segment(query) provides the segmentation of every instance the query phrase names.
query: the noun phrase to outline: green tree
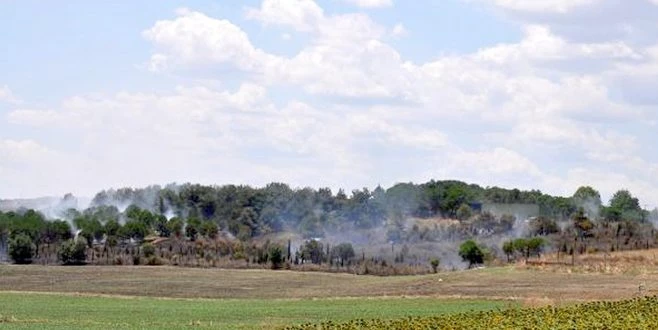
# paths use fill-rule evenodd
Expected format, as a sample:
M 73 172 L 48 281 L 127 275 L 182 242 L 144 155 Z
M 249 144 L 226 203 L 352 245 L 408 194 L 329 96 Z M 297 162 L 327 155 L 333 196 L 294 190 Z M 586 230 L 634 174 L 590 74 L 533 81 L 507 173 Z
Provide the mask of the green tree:
M 270 245 L 268 252 L 268 259 L 271 263 L 271 268 L 274 269 L 280 269 L 282 264 L 284 260 L 282 247 L 279 245 L 275 244 L 271 246 Z
M 475 265 L 484 263 L 485 254 L 482 248 L 475 241 L 471 240 L 467 240 L 460 245 L 459 252 L 459 256 L 465 261 L 469 262 L 469 269 Z
M 120 236 L 138 241 L 140 241 L 144 239 L 148 233 L 148 229 L 144 223 L 140 221 L 136 220 L 128 220 L 121 228 L 120 232 Z
M 539 257 L 542 251 L 542 248 L 546 245 L 546 241 L 543 238 L 539 237 L 532 237 L 534 238 L 530 238 L 527 242 L 528 250 L 528 254 L 531 255 L 535 255 Z
M 62 244 L 58 253 L 58 257 L 61 262 L 65 265 L 82 265 L 86 263 L 86 252 L 87 246 L 85 241 L 79 240 L 68 240 Z
M 610 221 L 632 220 L 633 221 L 642 221 L 646 219 L 646 212 L 641 208 L 639 199 L 634 197 L 628 190 L 618 190 L 613 196 L 610 201 L 609 206 L 606 210 L 606 219 Z
M 430 264 L 434 273 L 436 273 L 438 272 L 438 268 L 440 264 L 440 259 L 438 258 L 433 258 L 430 260 Z
M 155 225 L 155 229 L 160 237 L 170 237 L 171 233 L 170 229 L 168 225 L 168 220 L 165 216 L 161 215 L 157 215 L 159 216 L 156 216 Z
M 168 221 L 166 226 L 168 231 L 174 236 L 178 238 L 180 238 L 183 234 L 183 230 L 184 224 L 183 220 L 177 217 L 174 217 Z
M 200 229 L 200 234 L 205 237 L 209 239 L 214 239 L 217 237 L 219 229 L 216 223 L 212 221 L 205 221 L 201 224 Z
M 8 248 L 8 252 L 11 259 L 17 264 L 31 264 L 36 250 L 36 247 L 31 238 L 27 235 L 22 233 L 15 236 L 9 240 Z
M 507 257 L 507 261 L 510 262 L 511 262 L 511 258 L 514 254 L 515 250 L 514 241 L 510 240 L 504 242 L 502 248 L 503 251 Z
M 513 248 L 516 251 L 527 261 L 529 257 L 529 255 L 528 240 L 524 238 L 517 238 L 512 242 Z

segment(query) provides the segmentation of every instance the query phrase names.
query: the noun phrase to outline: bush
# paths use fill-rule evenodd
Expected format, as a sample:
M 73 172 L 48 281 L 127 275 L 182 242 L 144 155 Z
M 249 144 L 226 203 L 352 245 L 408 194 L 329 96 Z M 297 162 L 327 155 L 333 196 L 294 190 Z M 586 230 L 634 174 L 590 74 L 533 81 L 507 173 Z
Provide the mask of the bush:
M 81 240 L 68 240 L 62 244 L 60 249 L 58 253 L 58 257 L 61 262 L 65 265 L 82 265 L 86 263 L 86 251 L 87 245 L 85 241 Z
M 280 269 L 282 264 L 284 260 L 283 255 L 283 251 L 280 245 L 274 245 L 269 248 L 268 255 L 268 259 L 270 260 L 272 269 Z
M 158 266 L 163 265 L 163 261 L 158 257 L 154 255 L 153 255 L 148 258 L 147 257 L 147 262 L 146 264 L 150 266 Z
M 9 241 L 8 249 L 9 255 L 13 261 L 17 264 L 28 264 L 32 263 L 32 259 L 35 253 L 36 248 L 30 237 L 24 234 L 19 234 Z
M 438 269 L 438 267 L 440 264 L 440 259 L 436 258 L 432 258 L 434 259 L 431 259 L 430 264 L 434 273 L 437 273 Z
M 465 261 L 469 261 L 469 268 L 477 264 L 483 264 L 484 262 L 485 254 L 482 248 L 478 246 L 476 242 L 472 240 L 468 240 L 461 244 L 459 251 L 459 256 Z
M 142 250 L 144 257 L 149 258 L 155 255 L 156 250 L 155 246 L 149 243 L 146 243 L 142 245 Z

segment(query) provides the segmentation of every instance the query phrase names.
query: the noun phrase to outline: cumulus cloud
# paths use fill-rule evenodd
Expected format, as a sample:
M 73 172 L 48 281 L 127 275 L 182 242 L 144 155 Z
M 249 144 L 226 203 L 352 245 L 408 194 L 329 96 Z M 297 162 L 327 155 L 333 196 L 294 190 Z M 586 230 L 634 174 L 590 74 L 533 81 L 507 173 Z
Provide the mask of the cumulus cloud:
M 97 172 L 84 183 L 99 188 L 124 184 L 137 185 L 175 181 L 260 184 L 270 181 L 286 181 L 296 185 L 324 185 L 353 188 L 397 181 L 457 178 L 485 184 L 537 188 L 554 193 L 572 194 L 579 184 L 593 185 L 607 194 L 620 187 L 636 188 L 646 202 L 658 205 L 650 190 L 658 188 L 658 176 L 638 172 L 658 173 L 658 163 L 646 153 L 645 141 L 637 133 L 658 119 L 653 84 L 658 75 L 658 45 L 645 43 L 640 29 L 647 20 L 644 6 L 633 3 L 623 14 L 637 19 L 610 17 L 613 26 L 629 23 L 630 31 L 594 37 L 589 33 L 602 24 L 588 13 L 589 9 L 609 13 L 617 2 L 589 0 L 569 1 L 527 1 L 493 0 L 487 3 L 519 24 L 523 36 L 517 41 L 485 47 L 471 53 L 441 55 L 424 62 L 409 61 L 390 41 L 407 33 L 403 23 L 388 27 L 364 13 L 331 13 L 311 0 L 264 0 L 259 6 L 245 9 L 244 16 L 267 27 L 278 26 L 277 35 L 300 34 L 306 42 L 293 55 L 264 51 L 237 22 L 186 9 L 179 10 L 173 18 L 157 21 L 142 34 L 155 48 L 146 66 L 154 72 L 169 71 L 191 79 L 185 85 L 160 93 L 123 92 L 113 95 L 75 95 L 54 106 L 42 108 L 30 105 L 11 110 L 6 119 L 13 125 L 35 126 L 58 137 L 64 131 L 75 141 L 83 141 L 78 150 L 61 152 L 78 159 L 88 159 Z M 238 73 L 231 87 L 213 88 L 197 83 L 192 69 L 210 70 L 227 69 Z M 130 160 L 130 172 L 111 171 Z
M 504 8 L 517 11 L 538 12 L 549 12 L 566 13 L 576 8 L 591 5 L 602 1 L 604 0 L 535 0 L 531 1 L 521 0 L 485 0 L 491 2 L 492 2 L 496 5 Z
M 359 7 L 366 8 L 376 8 L 389 7 L 393 6 L 393 0 L 343 0 Z

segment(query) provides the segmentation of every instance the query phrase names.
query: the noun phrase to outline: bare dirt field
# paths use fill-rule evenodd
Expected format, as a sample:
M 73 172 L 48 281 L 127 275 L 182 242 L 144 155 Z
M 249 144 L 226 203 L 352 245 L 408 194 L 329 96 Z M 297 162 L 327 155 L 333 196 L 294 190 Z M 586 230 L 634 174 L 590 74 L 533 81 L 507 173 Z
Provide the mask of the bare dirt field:
M 658 294 L 658 271 L 647 268 L 637 272 L 613 273 L 556 271 L 539 267 L 513 266 L 416 276 L 382 277 L 324 273 L 259 270 L 233 270 L 171 267 L 125 266 L 85 266 L 79 267 L 2 265 L 0 269 L 0 291 L 48 292 L 99 295 L 140 296 L 184 298 L 239 299 L 296 299 L 362 297 L 421 297 L 494 299 L 515 300 L 532 304 L 537 301 L 556 304 L 581 301 L 622 299 L 641 295 Z

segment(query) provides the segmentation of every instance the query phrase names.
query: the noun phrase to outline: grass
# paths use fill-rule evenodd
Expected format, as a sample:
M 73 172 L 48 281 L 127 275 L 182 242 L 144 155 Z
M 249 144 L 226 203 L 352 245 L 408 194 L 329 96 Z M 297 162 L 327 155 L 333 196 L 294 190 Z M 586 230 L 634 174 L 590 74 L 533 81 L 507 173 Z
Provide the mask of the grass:
M 384 277 L 306 272 L 135 266 L 87 266 L 81 267 L 0 265 L 0 327 L 19 328 L 176 328 L 195 326 L 228 329 L 254 329 L 311 322 L 315 323 L 330 320 L 338 322 L 359 318 L 396 318 L 410 316 L 428 316 L 446 313 L 503 308 L 512 304 L 533 307 L 596 300 L 616 300 L 638 296 L 638 285 L 642 285 L 644 295 L 658 294 L 658 274 L 653 268 L 639 274 L 619 273 L 572 273 L 545 271 L 537 267 L 513 266 L 415 276 Z
M 495 301 L 419 298 L 410 299 L 398 298 L 371 299 L 365 298 L 319 299 L 166 299 L 146 297 L 118 297 L 9 292 L 0 292 L 0 324 L 11 328 L 32 329 L 42 328 L 59 329 L 81 328 L 92 329 L 144 328 L 175 329 L 189 327 L 232 329 L 259 329 L 311 322 L 315 323 L 329 320 L 338 321 L 346 321 L 359 318 L 370 319 L 390 319 L 411 316 L 423 316 L 504 308 L 508 303 L 501 301 Z

